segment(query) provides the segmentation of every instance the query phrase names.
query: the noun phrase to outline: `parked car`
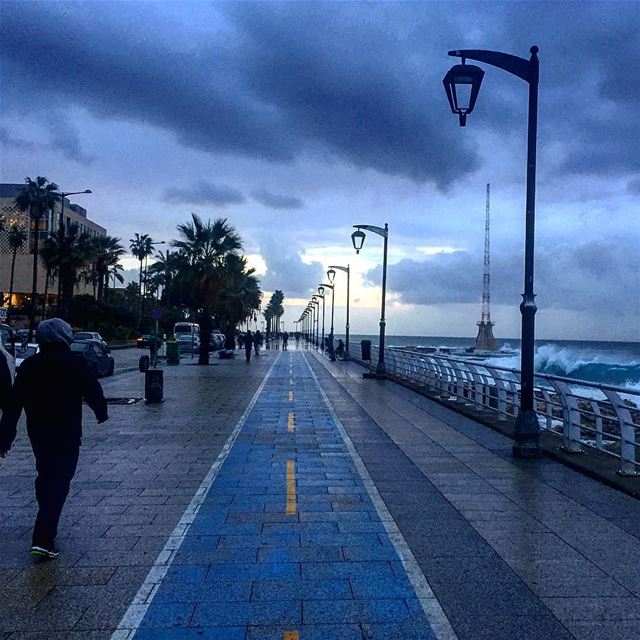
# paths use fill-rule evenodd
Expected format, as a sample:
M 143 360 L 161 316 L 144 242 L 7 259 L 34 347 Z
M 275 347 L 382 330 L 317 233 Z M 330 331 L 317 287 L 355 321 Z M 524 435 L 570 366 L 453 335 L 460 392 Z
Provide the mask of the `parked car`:
M 199 337 L 195 335 L 185 334 L 178 334 L 176 337 L 179 345 L 179 349 L 180 353 L 198 353 L 200 348 L 200 341 Z
M 106 348 L 107 344 L 106 343 L 98 332 L 74 332 L 74 340 L 82 341 L 87 340 L 96 340 L 102 343 Z
M 16 368 L 20 366 L 24 360 L 39 352 L 39 345 L 36 343 L 15 343 L 15 364 Z
M 145 349 L 150 347 L 151 341 L 156 337 L 150 334 L 145 334 L 136 339 L 136 345 L 138 349 Z
M 84 359 L 96 377 L 109 376 L 113 375 L 115 363 L 113 357 L 109 354 L 109 350 L 101 341 L 95 340 L 75 340 L 71 344 L 71 351 Z

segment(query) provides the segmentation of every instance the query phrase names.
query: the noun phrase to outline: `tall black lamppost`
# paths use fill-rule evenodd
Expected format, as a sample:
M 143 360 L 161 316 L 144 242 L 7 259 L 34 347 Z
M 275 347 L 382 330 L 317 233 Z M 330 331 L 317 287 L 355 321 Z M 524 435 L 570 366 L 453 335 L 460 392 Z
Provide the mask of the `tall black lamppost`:
M 141 318 L 144 317 L 145 309 L 146 305 L 147 285 L 148 284 L 147 277 L 148 255 L 145 256 L 144 273 L 143 279 L 144 289 L 144 295 L 142 295 L 141 306 Z M 153 246 L 166 244 L 165 241 L 150 242 L 149 244 Z
M 319 285 L 317 290 L 318 292 L 318 296 L 322 301 L 322 324 L 321 345 L 321 349 L 324 354 L 325 348 L 325 340 L 324 336 L 325 332 L 325 300 L 324 287 L 321 285 Z
M 525 229 L 524 291 L 520 308 L 522 319 L 521 342 L 521 392 L 520 409 L 515 423 L 513 453 L 514 457 L 535 458 L 542 456 L 539 440 L 540 429 L 534 409 L 534 382 L 535 316 L 536 310 L 534 286 L 535 179 L 536 175 L 537 115 L 539 74 L 538 47 L 532 46 L 530 50 L 531 55 L 529 60 L 509 54 L 487 50 L 449 50 L 449 55 L 461 58 L 462 64 L 453 66 L 444 77 L 443 82 L 452 111 L 460 116 L 460 125 L 465 127 L 467 114 L 471 113 L 475 104 L 484 73 L 479 67 L 465 64 L 466 59 L 481 61 L 504 70 L 524 80 L 529 86 L 528 121 L 527 166 Z
M 385 376 L 384 352 L 385 338 L 385 308 L 387 265 L 388 233 L 388 225 L 386 222 L 384 228 L 370 225 L 353 225 L 357 230 L 351 234 L 353 245 L 357 254 L 362 249 L 366 235 L 361 229 L 365 229 L 383 237 L 384 240 L 383 253 L 382 295 L 379 340 L 379 346 L 378 363 L 374 375 L 363 374 L 364 377 L 375 377 L 382 380 Z
M 314 344 L 317 350 L 319 343 L 319 311 L 320 303 L 318 297 L 313 295 L 311 301 L 314 306 L 315 324 L 315 335 Z
M 330 331 L 328 341 L 329 356 L 331 361 L 336 361 L 334 350 L 334 286 L 333 284 L 323 283 L 319 285 L 325 289 L 331 289 L 331 316 Z
M 344 359 L 348 360 L 350 356 L 349 351 L 349 311 L 350 299 L 349 301 L 350 293 L 350 268 L 348 264 L 346 267 L 332 264 L 327 272 L 327 276 L 331 284 L 334 284 L 336 269 L 343 271 L 347 274 L 347 291 L 346 314 L 346 323 L 345 327 L 346 335 Z
M 62 276 L 64 257 L 64 242 L 63 242 L 65 233 L 64 216 L 64 212 L 65 198 L 71 195 L 88 194 L 93 192 L 89 189 L 77 192 L 60 192 L 55 195 L 60 196 L 61 202 L 61 209 L 58 228 L 59 241 L 58 287 L 57 298 L 58 314 L 63 316 L 66 320 L 66 309 L 62 309 L 61 301 L 62 287 Z

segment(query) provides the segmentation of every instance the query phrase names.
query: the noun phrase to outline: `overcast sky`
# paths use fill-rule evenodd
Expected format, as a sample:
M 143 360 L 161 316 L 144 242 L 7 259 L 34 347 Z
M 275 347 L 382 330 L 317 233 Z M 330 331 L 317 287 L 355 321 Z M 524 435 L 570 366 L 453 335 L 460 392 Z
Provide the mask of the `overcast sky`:
M 486 182 L 491 183 L 492 309 L 496 337 L 518 337 L 523 268 L 527 84 L 488 65 L 476 109 L 463 129 L 449 110 L 441 79 L 454 61 L 446 55 L 451 48 L 487 48 L 528 57 L 531 44 L 539 46 L 541 63 L 536 238 L 537 333 L 540 338 L 640 340 L 640 136 L 637 117 L 640 100 L 640 2 L 442 2 L 261 2 L 1 2 L 1 182 L 15 182 L 42 174 L 69 191 L 91 188 L 94 194 L 76 198 L 94 220 L 127 242 L 137 231 L 165 241 L 175 236 L 175 226 L 195 212 L 206 218 L 226 217 L 239 231 L 265 290 L 283 289 L 288 302 L 287 321 L 294 321 L 330 264 L 352 264 L 353 333 L 374 333 L 377 327 L 382 239 L 369 235 L 359 257 L 350 246 L 352 224 L 390 225 L 388 333 L 394 334 L 474 336 L 480 313 Z M 344 322 L 344 279 L 338 276 L 336 326 Z

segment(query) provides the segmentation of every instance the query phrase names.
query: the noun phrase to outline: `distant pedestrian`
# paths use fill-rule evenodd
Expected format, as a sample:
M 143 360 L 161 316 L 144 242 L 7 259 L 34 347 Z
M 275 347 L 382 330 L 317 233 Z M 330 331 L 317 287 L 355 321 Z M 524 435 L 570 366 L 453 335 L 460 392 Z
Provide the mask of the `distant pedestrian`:
M 343 340 L 338 338 L 338 342 L 337 346 L 335 350 L 335 354 L 336 358 L 341 359 L 345 358 L 344 357 L 344 353 L 345 349 Z
M 288 342 L 289 336 L 288 332 L 285 331 L 282 336 L 283 344 L 282 343 L 282 348 L 283 350 L 287 350 L 288 348 Z
M 245 351 L 246 359 L 247 363 L 249 363 L 251 358 L 252 347 L 255 340 L 256 340 L 256 336 L 252 335 L 250 330 L 247 331 L 243 338 L 243 343 Z
M 259 352 L 263 339 L 263 337 L 259 329 L 255 331 L 254 338 L 254 349 L 256 356 L 260 355 Z
M 16 436 L 17 424 L 23 409 L 27 417 L 27 431 L 36 461 L 37 477 L 35 483 L 35 491 L 39 508 L 33 532 L 31 553 L 36 556 L 52 559 L 59 555 L 54 546 L 60 517 L 78 461 L 82 435 L 82 401 L 86 401 L 100 424 L 108 420 L 107 405 L 100 385 L 84 360 L 72 353 L 69 345 L 74 340 L 70 325 L 58 318 L 42 321 L 37 329 L 36 338 L 40 345 L 40 352 L 25 360 L 19 368 L 9 402 L 0 422 L 0 458 L 6 456 Z
M 301 336 L 300 332 L 296 330 L 295 334 L 296 348 L 298 348 Z

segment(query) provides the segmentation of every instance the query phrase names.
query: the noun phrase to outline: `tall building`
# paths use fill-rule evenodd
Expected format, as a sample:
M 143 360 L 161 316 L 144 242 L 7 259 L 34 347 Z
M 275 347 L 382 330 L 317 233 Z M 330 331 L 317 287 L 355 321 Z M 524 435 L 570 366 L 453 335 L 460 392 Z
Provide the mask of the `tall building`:
M 25 184 L 0 184 L 0 216 L 4 222 L 4 228 L 0 233 L 0 291 L 3 295 L 5 308 L 9 303 L 12 256 L 13 252 L 9 244 L 9 230 L 14 225 L 21 227 L 28 233 L 29 240 L 17 251 L 14 270 L 12 308 L 20 307 L 32 295 L 33 253 L 35 234 L 39 233 L 39 244 L 48 237 L 51 231 L 59 228 L 62 209 L 62 200 L 58 198 L 52 211 L 50 211 L 40 220 L 37 231 L 34 222 L 30 220 L 29 213 L 19 211 L 15 204 L 15 199 Z M 65 198 L 64 207 L 64 223 L 67 229 L 72 222 L 80 225 L 81 230 L 91 235 L 100 236 L 106 235 L 106 229 L 87 218 L 87 210 Z M 58 280 L 54 278 L 48 282 L 47 304 L 56 304 Z M 39 258 L 37 290 L 39 295 L 44 296 L 46 271 Z M 93 288 L 85 283 L 80 281 L 76 293 L 93 293 Z

